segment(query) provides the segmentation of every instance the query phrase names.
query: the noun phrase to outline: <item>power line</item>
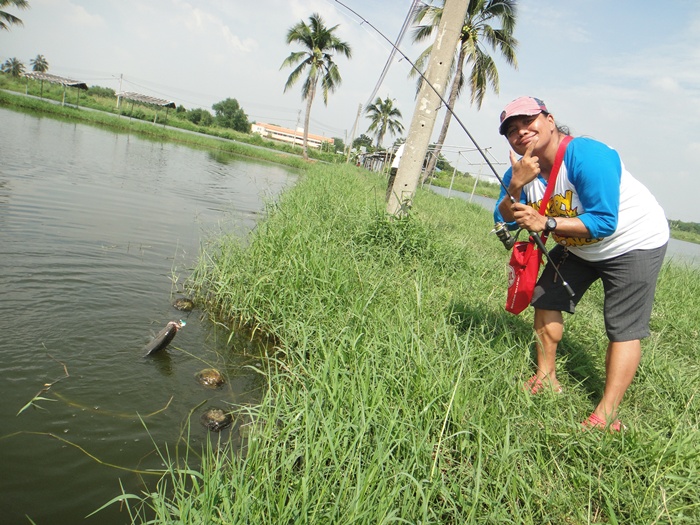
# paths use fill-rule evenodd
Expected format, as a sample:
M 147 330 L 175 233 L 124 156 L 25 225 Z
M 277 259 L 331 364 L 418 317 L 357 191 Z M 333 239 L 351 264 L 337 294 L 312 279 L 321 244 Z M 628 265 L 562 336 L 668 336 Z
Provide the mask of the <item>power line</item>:
M 408 12 L 403 23 L 393 47 L 391 49 L 389 56 L 370 96 L 364 106 L 366 108 L 372 103 L 387 74 L 390 67 L 397 53 L 400 44 L 404 37 L 406 32 L 410 25 L 420 0 L 413 0 Z

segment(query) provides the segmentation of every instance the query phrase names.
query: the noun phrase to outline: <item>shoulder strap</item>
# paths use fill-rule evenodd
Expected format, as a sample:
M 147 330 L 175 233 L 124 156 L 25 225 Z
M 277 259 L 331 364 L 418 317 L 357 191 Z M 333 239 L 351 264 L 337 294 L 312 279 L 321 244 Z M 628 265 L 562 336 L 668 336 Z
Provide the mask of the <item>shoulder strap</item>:
M 558 148 L 547 185 L 539 210 L 540 214 L 544 215 L 555 185 L 556 179 L 561 166 L 567 145 L 573 138 L 571 135 L 566 135 L 559 144 Z

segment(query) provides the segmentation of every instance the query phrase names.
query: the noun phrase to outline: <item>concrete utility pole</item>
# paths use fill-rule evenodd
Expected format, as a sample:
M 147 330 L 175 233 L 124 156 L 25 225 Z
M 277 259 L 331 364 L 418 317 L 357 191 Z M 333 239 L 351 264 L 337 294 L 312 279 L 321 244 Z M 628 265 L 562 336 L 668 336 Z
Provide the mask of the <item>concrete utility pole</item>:
M 441 101 L 450 78 L 450 70 L 465 18 L 469 0 L 445 0 L 443 12 L 424 78 L 439 92 L 439 96 L 424 80 L 421 86 L 403 154 L 400 160 L 390 197 L 387 202 L 386 213 L 396 217 L 405 216 L 410 208 L 418 183 Z
M 358 109 L 357 115 L 351 133 L 350 142 L 347 146 L 347 154 L 346 163 L 349 163 L 352 147 L 352 143 L 355 139 L 355 135 L 358 122 L 361 115 L 363 105 L 360 102 Z
M 117 103 L 116 108 L 119 109 L 120 107 L 121 98 L 122 88 L 123 74 L 120 74 L 119 88 L 119 92 L 117 96 Z

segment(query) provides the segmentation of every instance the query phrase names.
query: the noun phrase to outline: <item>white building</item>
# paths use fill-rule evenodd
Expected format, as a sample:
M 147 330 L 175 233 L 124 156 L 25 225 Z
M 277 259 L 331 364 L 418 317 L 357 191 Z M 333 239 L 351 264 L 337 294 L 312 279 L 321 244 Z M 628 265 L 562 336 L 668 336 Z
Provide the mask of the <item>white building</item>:
M 270 139 L 298 145 L 303 145 L 303 129 L 293 130 L 274 125 L 259 122 L 252 124 L 252 132 L 260 135 L 266 138 Z M 334 139 L 309 133 L 307 143 L 309 147 L 320 148 L 324 142 L 334 144 Z

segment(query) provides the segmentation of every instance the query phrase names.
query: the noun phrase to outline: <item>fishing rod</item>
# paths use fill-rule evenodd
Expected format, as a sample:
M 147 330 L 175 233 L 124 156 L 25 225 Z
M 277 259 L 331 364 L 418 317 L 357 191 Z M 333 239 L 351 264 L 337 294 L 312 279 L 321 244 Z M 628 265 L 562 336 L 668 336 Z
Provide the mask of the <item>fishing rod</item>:
M 367 19 L 341 1 L 342 0 L 333 0 L 337 3 L 360 19 L 364 25 L 365 23 L 390 45 L 418 74 L 426 85 L 430 87 L 438 97 L 443 105 L 449 112 L 465 133 L 491 170 L 513 205 L 517 202 L 510 192 L 495 168 L 488 158 L 484 151 L 478 144 L 473 136 L 453 109 L 434 85 L 428 80 L 424 74 L 405 53 Z M 574 297 L 575 294 L 561 274 L 558 267 L 553 261 L 540 236 L 536 234 L 530 233 L 530 238 L 545 256 L 562 282 L 570 296 Z M 496 229 L 497 234 L 507 248 L 509 246 L 503 241 L 502 232 L 509 233 L 503 227 L 500 231 Z

